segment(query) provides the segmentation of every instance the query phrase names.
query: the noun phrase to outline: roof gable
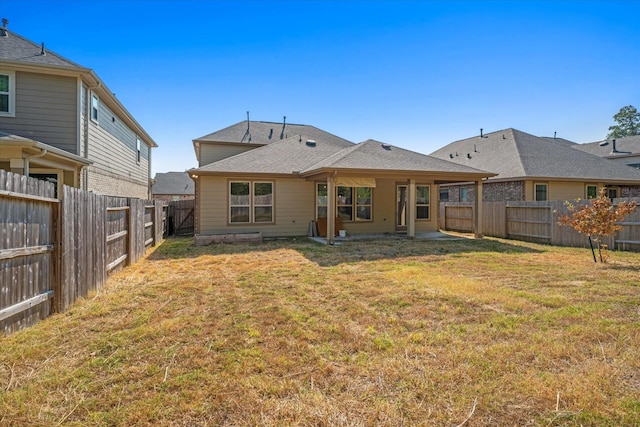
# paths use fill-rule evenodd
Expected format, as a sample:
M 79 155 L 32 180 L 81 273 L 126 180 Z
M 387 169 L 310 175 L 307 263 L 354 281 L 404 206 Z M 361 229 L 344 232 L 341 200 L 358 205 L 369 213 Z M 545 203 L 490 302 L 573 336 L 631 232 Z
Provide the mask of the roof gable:
M 454 142 L 432 153 L 433 156 L 469 166 L 499 173 L 494 179 L 527 178 L 525 177 L 588 180 L 600 179 L 634 181 L 640 180 L 640 172 L 576 149 L 566 142 L 535 136 L 512 128 Z

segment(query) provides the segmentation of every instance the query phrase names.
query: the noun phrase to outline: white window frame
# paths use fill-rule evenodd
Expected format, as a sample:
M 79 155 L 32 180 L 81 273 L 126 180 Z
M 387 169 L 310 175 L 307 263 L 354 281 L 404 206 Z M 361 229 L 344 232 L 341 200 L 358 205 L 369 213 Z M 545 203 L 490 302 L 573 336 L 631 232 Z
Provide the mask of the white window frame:
M 233 225 L 244 225 L 251 224 L 255 225 L 268 224 L 275 224 L 275 182 L 267 180 L 230 180 L 228 187 L 228 224 Z M 238 183 L 249 184 L 248 204 L 232 204 L 231 196 L 231 188 L 234 183 Z M 255 191 L 255 185 L 266 183 L 271 185 L 271 204 L 259 204 L 256 198 Z M 232 208 L 246 207 L 249 211 L 248 221 L 233 221 Z M 255 212 L 256 208 L 263 208 L 266 207 L 271 207 L 271 221 L 256 221 L 256 216 Z
M 328 211 L 327 188 L 327 184 L 318 182 L 316 184 L 316 219 L 322 218 L 326 218 L 328 215 Z M 324 196 L 320 196 L 318 192 L 323 185 L 325 194 Z M 319 209 L 324 206 L 325 216 L 319 215 Z
M 549 201 L 549 187 L 547 183 L 534 183 L 533 194 L 534 201 Z M 546 196 L 544 200 L 539 200 L 538 197 L 538 193 L 537 188 L 538 186 L 545 187 L 545 196 Z
M 100 100 L 98 96 L 98 95 L 93 92 L 90 93 L 89 106 L 89 110 L 90 120 L 95 123 L 99 123 L 99 114 Z M 94 107 L 94 98 L 96 102 L 95 110 Z M 95 111 L 95 118 L 94 115 L 94 109 Z
M 0 71 L 0 75 L 4 75 L 8 77 L 9 82 L 8 87 L 8 92 L 0 92 L 1 95 L 8 95 L 8 111 L 0 111 L 0 117 L 15 117 L 15 72 L 11 71 Z
M 139 164 L 141 163 L 141 141 L 139 137 L 136 137 L 136 147 L 137 151 L 136 156 L 136 163 Z
M 431 209 L 431 202 L 430 204 L 431 196 L 431 192 L 430 194 L 431 186 L 428 184 L 416 184 L 416 214 L 415 219 L 421 221 L 426 221 L 431 219 L 430 213 Z M 419 203 L 418 198 L 418 188 L 425 187 L 427 188 L 427 203 Z M 418 207 L 427 207 L 427 218 L 422 218 L 418 216 Z

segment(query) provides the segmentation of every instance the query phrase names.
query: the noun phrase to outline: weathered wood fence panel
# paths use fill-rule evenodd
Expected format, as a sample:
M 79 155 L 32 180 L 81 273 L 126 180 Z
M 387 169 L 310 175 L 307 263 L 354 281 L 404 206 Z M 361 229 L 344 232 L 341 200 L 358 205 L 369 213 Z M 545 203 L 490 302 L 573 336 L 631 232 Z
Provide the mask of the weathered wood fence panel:
M 49 315 L 51 311 L 51 298 L 53 294 L 53 281 L 56 279 L 52 259 L 54 255 L 54 239 L 55 229 L 53 223 L 59 202 L 53 198 L 55 191 L 53 184 L 2 171 L 0 171 L 0 333 L 9 333 L 32 325 Z
M 182 200 L 180 201 L 175 201 L 169 202 L 168 207 L 169 234 L 178 235 L 194 235 L 194 220 L 195 200 Z
M 558 219 L 562 216 L 568 214 L 568 207 L 564 201 L 549 201 L 545 202 L 483 202 L 483 235 L 544 243 L 561 246 L 580 247 L 589 247 L 588 237 L 577 232 L 570 227 L 558 225 Z M 473 221 L 468 217 L 473 214 L 473 204 L 461 202 L 446 202 L 440 204 L 440 227 L 445 230 L 473 232 Z M 624 222 L 620 223 L 624 228 L 617 235 L 605 238 L 602 243 L 611 248 L 622 250 L 640 251 L 640 209 L 626 217 Z M 614 204 L 624 200 L 640 200 L 640 199 L 615 199 Z
M 9 333 L 33 324 L 46 317 L 53 311 L 63 312 L 77 300 L 102 287 L 106 282 L 108 273 L 119 267 L 136 262 L 145 254 L 147 248 L 159 244 L 163 236 L 163 206 L 161 202 L 103 196 L 63 185 L 62 200 L 53 199 L 56 190 L 53 184 L 0 170 L 0 333 Z

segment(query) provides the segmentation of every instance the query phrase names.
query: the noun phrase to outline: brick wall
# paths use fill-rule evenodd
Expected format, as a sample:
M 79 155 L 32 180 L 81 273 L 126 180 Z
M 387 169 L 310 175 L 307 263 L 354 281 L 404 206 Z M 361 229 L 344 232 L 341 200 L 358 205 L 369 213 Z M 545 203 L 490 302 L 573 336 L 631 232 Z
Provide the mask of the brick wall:
M 620 197 L 626 198 L 627 197 L 640 197 L 640 186 L 632 186 L 628 187 L 621 187 L 620 190 Z
M 483 186 L 483 201 L 493 202 L 494 201 L 525 201 L 525 190 L 524 181 L 511 181 L 509 182 L 485 183 Z
M 124 177 L 91 166 L 87 168 L 86 175 L 83 174 L 83 184 L 82 188 L 100 194 L 113 196 L 126 197 L 145 199 L 149 199 L 149 193 L 148 184 Z

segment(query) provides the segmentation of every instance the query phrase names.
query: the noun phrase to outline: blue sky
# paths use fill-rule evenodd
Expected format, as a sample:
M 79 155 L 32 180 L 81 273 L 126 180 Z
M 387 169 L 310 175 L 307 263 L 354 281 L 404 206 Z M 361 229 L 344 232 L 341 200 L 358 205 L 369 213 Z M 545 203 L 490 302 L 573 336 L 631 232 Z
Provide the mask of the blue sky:
M 153 153 L 153 173 L 184 170 L 197 166 L 191 140 L 246 119 L 247 110 L 252 120 L 281 121 L 313 125 L 357 143 L 370 138 L 427 154 L 452 141 L 511 127 L 540 136 L 558 136 L 582 143 L 604 139 L 616 113 L 624 105 L 640 105 L 640 1 L 348 1 L 223 1 L 203 0 L 181 1 L 122 0 L 64 1 L 1 0 L 0 14 L 9 20 L 9 29 L 79 64 L 93 69 L 160 146 Z

